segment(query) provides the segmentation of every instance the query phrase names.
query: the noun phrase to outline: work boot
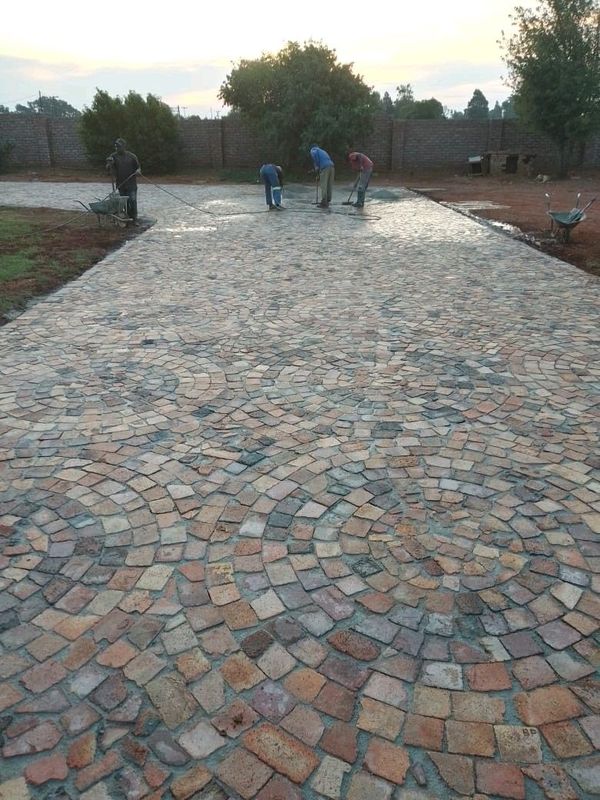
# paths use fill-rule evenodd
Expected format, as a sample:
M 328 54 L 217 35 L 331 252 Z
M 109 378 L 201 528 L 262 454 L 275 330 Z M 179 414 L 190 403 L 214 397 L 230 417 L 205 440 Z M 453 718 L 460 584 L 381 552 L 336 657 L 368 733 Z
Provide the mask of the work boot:
M 329 205 L 327 201 L 322 201 L 319 203 L 319 207 L 322 208 L 328 208 Z
M 268 209 L 270 211 L 274 210 L 275 209 L 275 205 L 273 204 L 269 204 Z
M 353 205 L 353 207 L 358 208 L 363 208 L 364 206 L 365 195 L 365 191 L 359 189 L 357 193 L 357 200 Z

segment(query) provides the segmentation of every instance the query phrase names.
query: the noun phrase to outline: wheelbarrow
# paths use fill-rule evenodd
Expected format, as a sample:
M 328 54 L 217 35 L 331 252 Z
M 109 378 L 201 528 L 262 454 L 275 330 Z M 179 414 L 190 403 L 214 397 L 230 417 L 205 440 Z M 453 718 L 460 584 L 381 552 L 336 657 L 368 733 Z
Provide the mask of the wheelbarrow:
M 597 198 L 592 198 L 583 208 L 579 208 L 581 193 L 577 194 L 575 207 L 568 212 L 550 211 L 550 205 L 551 199 L 550 195 L 546 192 L 547 206 L 547 213 L 551 220 L 550 231 L 552 232 L 556 231 L 556 236 L 561 236 L 562 240 L 566 243 L 570 241 L 570 233 L 579 223 L 586 219 L 586 210 L 594 203 Z
M 131 221 L 128 211 L 128 197 L 125 195 L 120 195 L 116 189 L 113 181 L 112 192 L 102 199 L 98 199 L 87 204 L 78 201 L 86 210 L 96 214 L 99 225 L 105 220 L 120 227 L 125 227 Z

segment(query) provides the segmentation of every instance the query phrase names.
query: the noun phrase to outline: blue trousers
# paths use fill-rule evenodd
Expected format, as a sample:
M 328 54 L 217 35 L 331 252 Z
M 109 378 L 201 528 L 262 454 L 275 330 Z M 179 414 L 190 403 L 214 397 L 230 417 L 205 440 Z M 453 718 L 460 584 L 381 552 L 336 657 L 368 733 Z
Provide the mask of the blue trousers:
M 281 206 L 281 188 L 279 185 L 279 179 L 277 172 L 273 166 L 263 166 L 260 170 L 260 175 L 264 182 L 266 202 L 269 207 L 274 205 Z

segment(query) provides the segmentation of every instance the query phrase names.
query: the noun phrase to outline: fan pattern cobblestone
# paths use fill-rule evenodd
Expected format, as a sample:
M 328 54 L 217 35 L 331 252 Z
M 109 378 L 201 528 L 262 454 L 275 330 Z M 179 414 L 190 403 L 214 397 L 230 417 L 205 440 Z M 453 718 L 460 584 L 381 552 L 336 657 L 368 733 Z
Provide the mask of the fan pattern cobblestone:
M 248 187 L 175 187 L 188 201 L 226 216 L 205 217 L 150 188 L 139 196 L 159 219 L 153 228 L 0 330 L 0 797 L 4 800 L 250 798 L 324 798 L 422 800 L 459 797 L 574 800 L 600 794 L 600 545 L 598 280 L 401 189 L 395 202 L 371 202 L 362 220 L 312 210 L 309 190 L 291 189 L 286 214 L 236 214 L 259 207 L 260 195 Z M 35 201 L 20 184 L 3 183 L 3 203 L 67 206 L 78 187 L 38 183 Z

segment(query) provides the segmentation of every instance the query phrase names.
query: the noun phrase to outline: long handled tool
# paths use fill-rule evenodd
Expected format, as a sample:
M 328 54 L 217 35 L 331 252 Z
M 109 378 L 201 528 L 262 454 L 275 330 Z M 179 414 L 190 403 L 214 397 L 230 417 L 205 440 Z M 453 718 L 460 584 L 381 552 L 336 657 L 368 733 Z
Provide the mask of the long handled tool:
M 315 205 L 319 205 L 319 192 L 320 176 L 318 172 L 316 173 L 315 182 L 315 192 L 316 190 L 314 206 Z
M 351 199 L 358 185 L 360 178 L 360 174 L 355 181 L 351 191 L 348 197 L 347 201 L 342 201 L 342 205 L 346 206 L 348 205 L 352 205 Z

